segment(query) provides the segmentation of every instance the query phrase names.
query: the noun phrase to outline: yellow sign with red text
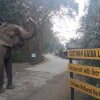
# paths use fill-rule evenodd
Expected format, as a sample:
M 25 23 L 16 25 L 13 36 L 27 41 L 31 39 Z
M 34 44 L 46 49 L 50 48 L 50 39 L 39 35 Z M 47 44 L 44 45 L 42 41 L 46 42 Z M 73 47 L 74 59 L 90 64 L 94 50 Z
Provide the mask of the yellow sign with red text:
M 100 60 L 100 48 L 96 48 L 98 49 L 78 49 L 68 50 L 68 58 L 72 58 L 75 59 L 73 58 L 80 59 L 89 59 Z
M 82 92 L 92 96 L 98 99 L 100 99 L 100 88 L 96 88 L 96 87 L 82 82 L 74 79 L 70 79 L 70 87 L 74 88 Z

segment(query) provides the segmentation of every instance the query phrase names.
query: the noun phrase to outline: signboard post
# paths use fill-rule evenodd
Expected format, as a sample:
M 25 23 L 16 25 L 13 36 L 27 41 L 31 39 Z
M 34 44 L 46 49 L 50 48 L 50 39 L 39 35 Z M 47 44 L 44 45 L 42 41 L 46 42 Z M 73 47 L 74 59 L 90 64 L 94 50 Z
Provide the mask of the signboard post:
M 70 87 L 71 93 L 71 100 L 75 100 L 74 97 L 74 88 L 72 87 Z M 73 78 L 73 72 L 70 72 L 70 78 Z M 69 59 L 69 63 L 72 64 L 73 62 L 73 60 L 71 59 Z
M 73 60 L 77 60 L 78 59 L 83 60 L 81 59 L 85 60 L 83 59 L 88 60 L 100 60 L 100 48 L 97 48 L 93 49 L 78 49 L 68 50 L 69 66 L 70 78 L 70 82 L 71 96 L 71 100 L 75 100 L 74 89 L 76 89 L 82 92 L 92 96 L 98 99 L 100 99 L 100 88 L 98 87 L 93 86 L 89 84 L 85 83 L 82 82 L 74 79 L 74 75 L 73 75 L 74 73 L 77 74 L 93 78 L 100 79 L 100 68 L 98 67 L 93 66 L 89 66 L 77 64 L 73 64 Z
M 71 100 L 75 100 L 74 97 L 74 88 L 72 87 L 70 87 L 71 93 Z M 73 78 L 73 72 L 70 72 L 70 78 Z M 72 64 L 73 63 L 72 59 L 69 59 L 69 63 Z

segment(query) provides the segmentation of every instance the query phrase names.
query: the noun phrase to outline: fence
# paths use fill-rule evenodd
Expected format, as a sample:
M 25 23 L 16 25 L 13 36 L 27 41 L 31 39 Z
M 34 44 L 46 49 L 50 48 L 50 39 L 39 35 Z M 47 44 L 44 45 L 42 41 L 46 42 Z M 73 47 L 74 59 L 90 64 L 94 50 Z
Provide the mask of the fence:
M 73 60 L 79 60 L 77 59 L 84 60 L 100 60 L 100 48 L 96 48 L 98 49 L 78 49 L 68 50 L 69 65 L 70 79 L 71 96 L 71 100 L 75 100 L 74 95 L 74 89 L 78 89 L 77 90 L 92 96 L 100 100 L 100 88 L 86 83 L 82 82 L 78 80 L 74 79 L 73 75 L 74 73 L 77 74 L 85 76 L 92 78 L 100 79 L 100 68 L 98 67 L 92 66 L 88 66 L 77 64 L 73 64 Z M 96 85 L 99 86 L 99 84 Z

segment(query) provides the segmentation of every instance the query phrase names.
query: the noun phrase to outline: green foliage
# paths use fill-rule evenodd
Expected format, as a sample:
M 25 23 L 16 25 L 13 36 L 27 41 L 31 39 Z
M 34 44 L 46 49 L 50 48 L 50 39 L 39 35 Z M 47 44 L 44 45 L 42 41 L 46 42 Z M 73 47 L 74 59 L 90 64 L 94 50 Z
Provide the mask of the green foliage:
M 100 18 L 100 11 L 99 6 L 100 8 L 100 4 L 99 0 L 90 0 L 88 8 L 86 12 L 85 16 L 82 17 L 81 23 L 81 27 L 80 30 L 82 31 L 80 31 L 82 35 L 82 40 L 80 48 L 100 48 L 100 20 L 99 22 Z M 82 63 L 90 66 L 98 66 L 99 68 L 100 64 L 100 61 L 92 60 L 85 60 L 83 61 L 82 62 Z M 96 86 L 97 83 L 100 82 L 99 80 L 94 79 L 90 78 L 86 78 L 88 83 L 89 83 Z M 95 100 L 93 97 L 89 96 L 87 97 L 86 95 L 86 98 L 84 100 L 88 99 L 91 100 Z
M 82 43 L 81 48 L 100 48 L 100 24 L 98 20 L 98 16 L 100 13 L 100 9 L 98 9 L 98 8 L 100 4 L 99 0 L 90 0 L 90 1 L 89 5 L 88 10 L 85 16 L 83 16 L 81 23 L 81 28 L 83 36 L 82 39 L 83 39 L 81 43 Z M 99 66 L 99 61 L 85 61 L 85 63 L 89 65 L 92 65 L 97 66 L 95 65 Z
M 83 37 L 83 46 L 82 44 L 83 48 L 99 48 L 100 46 L 100 42 L 99 44 L 100 40 L 100 36 L 99 38 L 100 34 L 100 24 L 97 19 L 100 9 L 98 9 L 98 6 L 99 4 L 100 5 L 99 3 L 98 5 L 98 2 L 98 0 L 90 0 L 90 4 L 89 5 L 88 10 L 85 16 L 83 16 L 81 26 L 81 28 L 83 35 L 82 39 Z
M 82 17 L 81 22 L 81 26 L 79 30 L 80 30 L 80 33 L 82 37 L 81 38 L 81 39 L 76 39 L 69 42 L 69 46 L 71 43 L 74 44 L 75 48 L 76 48 L 78 44 L 79 48 L 87 48 L 85 49 L 90 48 L 100 48 L 100 0 L 89 0 L 89 3 L 87 11 L 86 11 L 84 16 Z M 83 63 L 81 64 L 92 66 L 96 66 L 100 67 L 100 61 L 92 60 L 85 60 L 80 62 Z M 96 86 L 97 83 L 100 83 L 100 81 L 99 80 L 87 77 L 85 77 L 85 78 L 88 84 L 89 83 L 95 86 Z M 95 99 L 91 96 L 84 95 L 85 99 L 84 97 L 83 100 L 97 100 Z M 79 45 L 77 41 L 78 41 L 80 40 L 80 44 L 82 45 Z M 76 42 L 76 46 L 75 44 Z M 68 47 L 68 44 L 67 45 Z M 73 46 L 72 47 L 73 49 Z

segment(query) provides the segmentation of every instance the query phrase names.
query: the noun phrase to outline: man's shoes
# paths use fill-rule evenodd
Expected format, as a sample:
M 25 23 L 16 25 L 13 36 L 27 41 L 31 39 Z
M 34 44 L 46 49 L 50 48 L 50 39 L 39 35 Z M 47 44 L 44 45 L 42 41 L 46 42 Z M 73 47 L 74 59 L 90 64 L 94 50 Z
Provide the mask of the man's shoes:
M 16 87 L 12 84 L 8 84 L 6 88 L 9 89 L 14 89 Z
M 0 93 L 4 93 L 5 91 L 4 87 L 1 87 L 0 89 Z

